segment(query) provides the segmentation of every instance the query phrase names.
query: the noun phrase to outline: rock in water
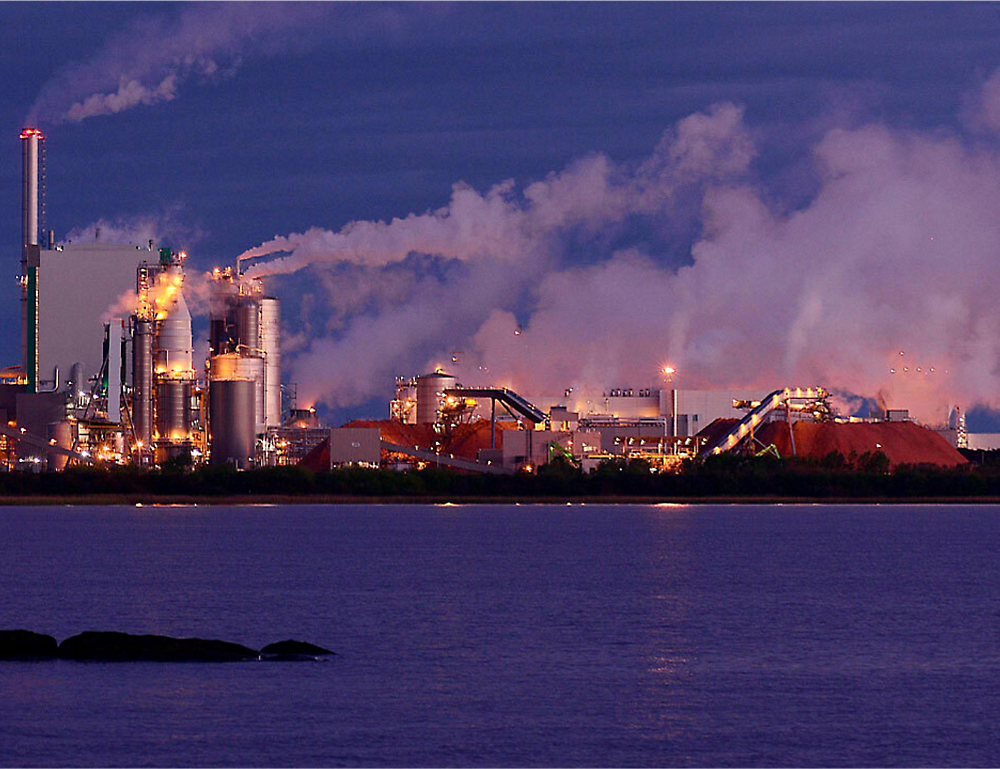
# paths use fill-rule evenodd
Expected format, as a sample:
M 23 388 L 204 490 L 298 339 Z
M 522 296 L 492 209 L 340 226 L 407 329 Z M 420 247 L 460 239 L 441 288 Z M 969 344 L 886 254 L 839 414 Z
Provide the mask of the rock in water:
M 62 641 L 58 648 L 59 656 L 65 659 L 93 661 L 110 661 L 217 662 L 256 659 L 260 656 L 257 651 L 241 645 L 222 641 L 191 638 L 181 639 L 157 635 L 134 635 L 125 633 L 88 631 Z
M 0 660 L 19 660 L 52 659 L 58 656 L 58 645 L 54 637 L 25 630 L 0 630 Z
M 261 649 L 261 658 L 268 661 L 291 661 L 315 659 L 320 656 L 335 655 L 335 652 L 310 643 L 290 639 L 283 641 L 269 644 Z

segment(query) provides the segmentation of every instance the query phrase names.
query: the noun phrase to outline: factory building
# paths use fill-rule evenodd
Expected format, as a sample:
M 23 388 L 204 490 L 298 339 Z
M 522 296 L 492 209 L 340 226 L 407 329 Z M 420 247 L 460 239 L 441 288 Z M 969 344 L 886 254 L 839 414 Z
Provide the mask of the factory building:
M 280 351 L 280 302 L 277 298 L 265 296 L 262 281 L 244 278 L 231 268 L 214 271 L 212 278 L 213 302 L 210 315 L 209 356 L 206 366 L 209 395 L 210 451 L 212 464 L 231 463 L 238 467 L 250 467 L 276 440 L 266 438 L 267 431 L 280 429 L 282 422 Z
M 45 136 L 34 128 L 22 131 L 21 367 L 1 372 L 10 385 L 0 386 L 0 468 L 61 470 L 69 462 L 129 462 L 149 466 L 185 459 L 245 467 L 301 463 L 322 470 L 344 464 L 415 466 L 436 465 L 477 472 L 512 472 L 561 459 L 585 470 L 608 458 L 644 459 L 654 468 L 669 470 L 688 457 L 733 450 L 820 457 L 823 451 L 885 446 L 892 463 L 914 462 L 923 457 L 937 464 L 960 463 L 941 446 L 975 444 L 956 409 L 954 423 L 929 439 L 904 410 L 887 410 L 879 419 L 839 424 L 828 408 L 823 388 L 786 388 L 772 391 L 613 387 L 598 393 L 520 394 L 502 386 L 465 386 L 443 370 L 397 381 L 388 421 L 353 423 L 343 428 L 321 428 L 314 410 L 297 410 L 283 420 L 279 300 L 266 294 L 262 282 L 243 275 L 239 265 L 210 273 L 209 355 L 203 363 L 194 359 L 191 313 L 185 295 L 185 253 L 146 244 L 56 243 L 45 221 Z
M 138 246 L 96 243 L 58 245 L 37 251 L 37 280 L 34 287 L 37 311 L 37 327 L 26 332 L 35 336 L 38 372 L 30 372 L 38 385 L 36 389 L 58 388 L 66 382 L 75 364 L 80 364 L 84 380 L 72 384 L 86 387 L 102 366 L 103 317 L 134 290 L 137 269 L 143 264 L 156 261 L 157 256 L 151 245 Z
M 183 292 L 185 254 L 162 247 L 157 264 L 141 264 L 136 273 L 136 307 L 129 321 L 132 345 L 132 382 L 130 408 L 126 408 L 126 422 L 131 424 L 130 436 L 135 455 L 141 464 L 161 463 L 187 453 L 200 457 L 204 452 L 203 390 L 197 385 L 193 361 L 191 316 Z M 109 329 L 107 372 L 113 372 L 125 359 L 114 350 L 120 344 L 117 321 L 112 319 Z M 119 414 L 118 390 L 122 386 L 119 377 L 107 376 L 107 416 L 110 421 Z
M 5 370 L 0 405 L 5 427 L 0 428 L 0 464 L 5 469 L 62 468 L 68 460 L 159 464 L 188 455 L 201 462 L 213 451 L 212 462 L 230 462 L 243 467 L 259 462 L 266 429 L 281 425 L 280 304 L 276 298 L 265 296 L 261 282 L 247 279 L 231 268 L 213 273 L 211 283 L 216 295 L 210 320 L 210 357 L 203 368 L 193 360 L 192 318 L 184 293 L 186 254 L 147 244 L 55 243 L 52 232 L 45 229 L 45 136 L 36 128 L 22 131 L 21 364 L 18 371 Z

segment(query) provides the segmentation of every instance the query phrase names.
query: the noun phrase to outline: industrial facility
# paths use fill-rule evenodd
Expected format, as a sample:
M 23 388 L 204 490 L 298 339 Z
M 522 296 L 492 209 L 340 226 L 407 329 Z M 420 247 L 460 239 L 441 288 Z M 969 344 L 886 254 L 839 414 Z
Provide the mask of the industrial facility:
M 5 470 L 61 469 L 71 462 L 132 464 L 149 467 L 172 461 L 230 463 L 241 469 L 261 461 L 267 428 L 281 425 L 280 302 L 264 294 L 263 286 L 230 267 L 208 275 L 212 292 L 209 355 L 203 366 L 195 363 L 191 315 L 185 296 L 185 253 L 153 244 L 56 243 L 52 231 L 45 228 L 45 137 L 37 128 L 22 131 L 21 365 L 4 369 L 0 400 L 3 419 L 0 459 Z
M 209 295 L 208 355 L 203 362 L 195 361 L 185 252 L 154 244 L 57 243 L 45 220 L 45 136 L 35 127 L 22 131 L 21 364 L 3 370 L 0 391 L 0 468 L 9 471 L 61 470 L 70 463 L 163 466 L 167 464 L 229 464 L 238 469 L 299 464 L 321 472 L 345 464 L 404 469 L 434 466 L 481 473 L 529 472 L 556 460 L 587 472 L 610 460 L 644 460 L 652 471 L 674 471 L 684 460 L 730 451 L 803 457 L 883 451 L 892 463 L 955 465 L 965 461 L 955 448 L 973 444 L 957 409 L 950 425 L 936 432 L 914 424 L 904 409 L 889 410 L 866 419 L 836 416 L 822 387 L 779 387 L 762 390 L 694 390 L 673 388 L 671 367 L 664 387 L 617 387 L 585 395 L 568 388 L 560 393 L 522 393 L 491 384 L 464 385 L 442 369 L 411 378 L 397 378 L 387 420 L 362 420 L 340 427 L 322 427 L 314 409 L 297 409 L 284 392 L 281 377 L 281 312 L 279 299 L 267 295 L 263 283 L 242 273 L 239 262 L 204 275 Z

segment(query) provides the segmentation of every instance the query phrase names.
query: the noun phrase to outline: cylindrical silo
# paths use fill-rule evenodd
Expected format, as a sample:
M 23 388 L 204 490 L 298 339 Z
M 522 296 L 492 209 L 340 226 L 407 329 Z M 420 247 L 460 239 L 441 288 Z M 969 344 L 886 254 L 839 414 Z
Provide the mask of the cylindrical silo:
M 254 429 L 256 435 L 265 431 L 264 358 L 242 356 L 235 353 L 230 354 L 214 356 L 210 360 L 210 379 L 213 384 L 215 380 L 249 379 L 255 383 L 255 418 Z
M 145 447 L 150 447 L 152 441 L 153 415 L 153 321 L 134 318 L 133 327 L 133 386 L 132 419 L 137 439 Z
M 188 440 L 190 436 L 190 406 L 192 381 L 173 379 L 161 379 L 156 386 L 156 432 L 162 440 L 177 442 Z
M 417 377 L 417 424 L 435 424 L 439 419 L 441 403 L 444 397 L 443 392 L 456 386 L 456 381 L 455 377 L 439 372 Z
M 210 465 L 230 463 L 241 469 L 251 465 L 254 454 L 255 433 L 254 423 L 255 401 L 255 383 L 251 380 L 213 380 L 210 385 L 209 411 L 210 431 Z
M 72 449 L 73 443 L 73 435 L 72 426 L 69 421 L 64 420 L 47 425 L 48 438 L 50 443 L 64 449 Z M 46 470 L 52 472 L 63 471 L 67 465 L 69 457 L 62 454 L 46 453 Z
M 241 297 L 236 309 L 236 321 L 239 344 L 242 351 L 251 354 L 259 354 L 261 348 L 260 335 L 260 303 L 249 297 Z
M 280 327 L 280 302 L 277 298 L 267 297 L 261 301 L 261 346 L 263 350 L 265 363 L 264 378 L 265 408 L 265 426 L 281 426 L 281 378 Z
M 156 342 L 155 363 L 157 372 L 162 373 L 188 372 L 192 370 L 192 323 L 190 313 L 180 287 L 180 275 L 168 274 L 166 279 L 171 290 L 169 298 L 163 302 L 163 308 L 156 324 Z
M 67 388 L 71 393 L 74 400 L 78 400 L 87 394 L 84 370 L 84 365 L 80 362 L 75 362 L 70 369 L 70 377 L 67 383 Z

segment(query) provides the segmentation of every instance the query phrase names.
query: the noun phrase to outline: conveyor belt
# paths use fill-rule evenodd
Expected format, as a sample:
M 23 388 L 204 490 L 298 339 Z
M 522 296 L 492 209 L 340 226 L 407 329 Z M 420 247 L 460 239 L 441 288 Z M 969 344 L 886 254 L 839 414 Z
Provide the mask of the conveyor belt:
M 713 443 L 705 446 L 701 451 L 701 455 L 716 454 L 733 449 L 772 411 L 794 401 L 821 401 L 827 397 L 827 392 L 821 387 L 814 388 L 786 388 L 774 391 L 761 401 L 759 405 L 751 411 L 728 433 L 724 435 Z

